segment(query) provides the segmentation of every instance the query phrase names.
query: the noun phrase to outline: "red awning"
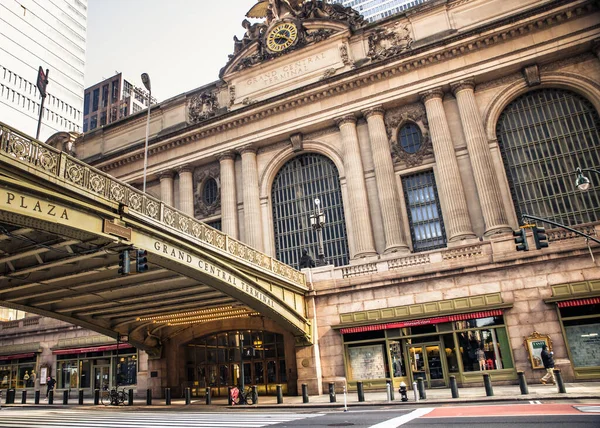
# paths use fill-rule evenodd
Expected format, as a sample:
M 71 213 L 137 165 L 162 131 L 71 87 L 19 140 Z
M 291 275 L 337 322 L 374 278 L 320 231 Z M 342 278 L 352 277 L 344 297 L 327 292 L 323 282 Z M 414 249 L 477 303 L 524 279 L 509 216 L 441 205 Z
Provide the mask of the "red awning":
M 26 358 L 30 358 L 36 355 L 34 354 L 36 353 L 22 353 L 22 354 L 2 355 L 0 355 L 0 360 L 8 360 Z
M 339 330 L 343 334 L 382 330 L 388 329 L 410 327 L 435 324 L 470 319 L 483 318 L 502 315 L 503 312 L 500 308 L 495 310 L 483 311 L 463 314 L 437 317 L 412 320 L 381 324 L 343 328 Z
M 92 352 L 98 352 L 116 350 L 118 345 L 114 344 L 115 345 L 106 345 L 93 347 L 81 348 L 62 349 L 58 350 L 53 350 L 53 354 L 57 355 L 72 354 L 76 354 Z M 132 348 L 133 346 L 127 343 L 121 343 L 118 347 L 119 350 L 123 349 Z
M 558 308 L 569 307 L 583 306 L 585 305 L 600 304 L 600 297 L 597 297 L 593 298 L 581 299 L 565 301 L 558 302 Z

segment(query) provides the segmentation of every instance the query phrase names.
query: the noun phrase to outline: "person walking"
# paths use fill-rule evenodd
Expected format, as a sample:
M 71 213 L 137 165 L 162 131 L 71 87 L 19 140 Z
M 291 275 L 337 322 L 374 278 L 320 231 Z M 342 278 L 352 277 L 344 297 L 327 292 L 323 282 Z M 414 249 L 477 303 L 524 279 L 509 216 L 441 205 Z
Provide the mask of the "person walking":
M 56 384 L 56 380 L 50 376 L 48 376 L 47 381 L 47 387 L 46 398 L 48 398 L 49 393 L 52 389 L 53 391 Z
M 541 356 L 544 367 L 546 369 L 546 373 L 541 379 L 541 384 L 546 384 L 550 380 L 553 385 L 556 384 L 556 381 L 554 373 L 554 367 L 555 365 L 553 357 L 553 352 L 548 352 L 546 343 L 542 347 Z

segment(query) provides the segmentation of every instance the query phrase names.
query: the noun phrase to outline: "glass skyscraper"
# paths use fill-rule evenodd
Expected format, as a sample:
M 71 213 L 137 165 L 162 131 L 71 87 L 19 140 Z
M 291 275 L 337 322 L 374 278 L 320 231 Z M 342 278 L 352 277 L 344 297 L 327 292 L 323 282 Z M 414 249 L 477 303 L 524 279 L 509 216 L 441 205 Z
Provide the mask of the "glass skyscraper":
M 336 3 L 351 7 L 360 13 L 366 19 L 371 22 L 387 17 L 422 3 L 428 0 L 331 0 L 331 3 Z
M 36 83 L 39 66 L 49 70 L 49 79 L 42 117 L 40 139 L 45 140 L 58 131 L 72 131 L 81 132 L 83 113 L 84 76 L 87 20 L 87 0 L 55 0 L 51 1 L 29 0 L 0 0 L 0 121 L 30 135 L 35 136 L 40 109 L 41 99 Z

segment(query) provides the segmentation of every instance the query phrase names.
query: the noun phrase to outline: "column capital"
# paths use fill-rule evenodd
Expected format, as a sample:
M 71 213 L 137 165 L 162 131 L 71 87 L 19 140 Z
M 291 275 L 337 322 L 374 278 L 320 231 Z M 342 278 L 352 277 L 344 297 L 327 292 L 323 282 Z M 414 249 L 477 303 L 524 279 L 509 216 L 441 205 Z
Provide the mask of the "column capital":
M 466 79 L 451 83 L 450 86 L 453 94 L 455 95 L 460 91 L 467 89 L 469 89 L 474 90 L 475 86 L 475 83 L 473 79 Z
M 368 109 L 362 110 L 362 112 L 363 116 L 367 119 L 372 116 L 382 116 L 385 114 L 385 110 L 382 105 L 378 105 Z
M 217 154 L 217 156 L 216 156 L 219 161 L 219 162 L 227 160 L 235 160 L 236 154 L 237 153 L 233 150 L 228 150 Z
M 336 123 L 337 126 L 340 127 L 345 124 L 349 123 L 356 124 L 357 120 L 356 114 L 352 113 L 347 115 L 340 117 L 334 119 Z
M 420 93 L 419 93 L 422 102 L 425 103 L 430 100 L 437 99 L 443 99 L 444 93 L 444 91 L 440 88 L 436 88 Z
M 163 171 L 158 174 L 160 180 L 168 179 L 172 179 L 174 176 L 174 171 L 172 170 L 166 170 L 164 171 Z
M 179 175 L 180 174 L 185 173 L 189 172 L 189 173 L 193 172 L 193 167 L 190 165 L 188 164 L 177 167 L 176 169 Z
M 239 153 L 242 155 L 246 153 L 252 153 L 256 154 L 257 150 L 252 144 L 248 144 L 243 146 L 242 146 L 237 149 L 238 153 Z

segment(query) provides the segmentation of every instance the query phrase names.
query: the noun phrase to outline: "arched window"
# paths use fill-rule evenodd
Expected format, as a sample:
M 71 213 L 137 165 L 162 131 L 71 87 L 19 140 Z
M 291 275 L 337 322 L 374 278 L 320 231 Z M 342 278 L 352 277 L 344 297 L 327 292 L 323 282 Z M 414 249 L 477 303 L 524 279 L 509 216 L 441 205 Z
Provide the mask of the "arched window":
M 421 148 L 422 142 L 422 134 L 419 126 L 414 123 L 407 123 L 399 130 L 398 135 L 398 140 L 403 150 L 410 154 L 414 154 Z
M 591 222 L 600 220 L 600 192 L 597 191 L 600 177 L 590 177 L 597 185 L 585 194 L 577 190 L 574 184 L 576 177 L 574 173 L 577 166 L 584 168 L 597 168 L 600 164 L 600 117 L 592 104 L 584 98 L 569 91 L 558 89 L 542 89 L 527 93 L 516 99 L 502 112 L 497 125 L 497 134 L 518 217 L 525 213 L 569 225 Z
M 341 192 L 338 171 L 332 161 L 321 155 L 315 154 L 305 154 L 294 158 L 287 162 L 276 175 L 272 188 L 272 202 L 275 243 L 277 259 L 291 266 L 298 268 L 302 250 L 306 248 L 315 260 L 318 254 L 318 235 L 311 227 L 310 215 L 315 209 L 314 198 L 319 198 L 325 214 L 325 223 L 323 234 L 325 260 L 336 266 L 346 265 L 348 261 L 348 249 Z

